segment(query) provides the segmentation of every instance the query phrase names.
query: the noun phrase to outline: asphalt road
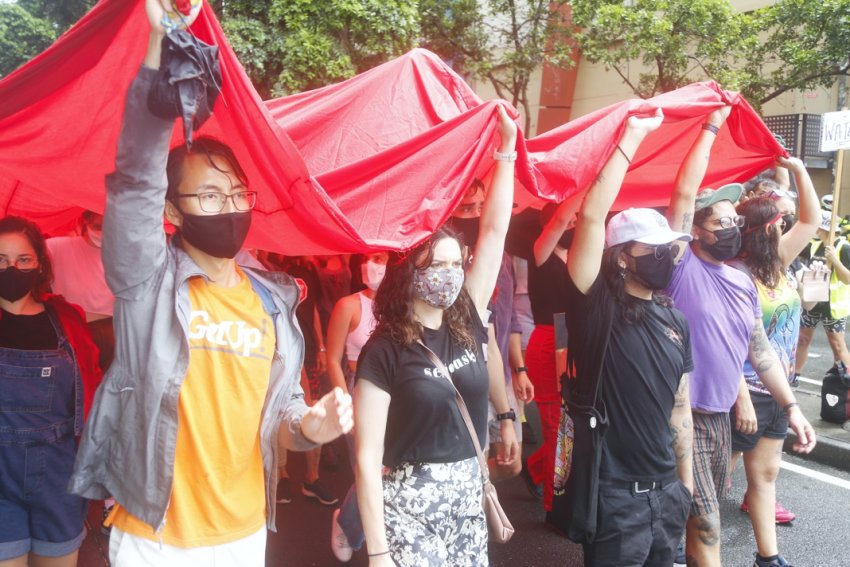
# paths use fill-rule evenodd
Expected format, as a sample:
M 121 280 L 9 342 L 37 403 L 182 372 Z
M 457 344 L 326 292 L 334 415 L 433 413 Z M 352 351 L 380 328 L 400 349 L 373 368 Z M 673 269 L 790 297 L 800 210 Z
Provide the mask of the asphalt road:
M 779 501 L 799 516 L 792 526 L 777 526 L 780 550 L 795 567 L 835 567 L 847 565 L 846 544 L 850 522 L 850 473 L 819 465 L 786 454 L 784 462 L 795 470 L 782 469 L 778 482 Z M 542 504 L 530 496 L 521 480 L 513 479 L 499 485 L 500 498 L 516 529 L 515 537 L 506 545 L 491 545 L 490 560 L 493 567 L 582 566 L 581 549 L 548 529 L 543 523 Z M 269 535 L 266 564 L 271 567 L 338 566 L 329 549 L 330 521 L 333 508 L 322 506 L 299 496 L 289 505 L 279 505 L 280 531 Z M 734 474 L 730 497 L 721 502 L 723 566 L 750 567 L 755 546 L 748 516 L 740 511 L 739 507 L 745 488 L 743 471 L 740 467 Z M 107 544 L 105 537 L 93 530 L 84 544 L 79 563 L 83 567 L 109 565 L 105 560 Z M 339 495 L 343 494 L 352 473 L 341 468 L 338 472 L 323 472 L 324 479 Z M 348 564 L 362 567 L 368 564 L 363 550 Z M 298 479 L 302 468 L 301 459 L 294 458 L 292 477 Z M 92 509 L 92 523 L 99 518 L 99 509 Z M 814 479 L 811 474 L 826 475 Z

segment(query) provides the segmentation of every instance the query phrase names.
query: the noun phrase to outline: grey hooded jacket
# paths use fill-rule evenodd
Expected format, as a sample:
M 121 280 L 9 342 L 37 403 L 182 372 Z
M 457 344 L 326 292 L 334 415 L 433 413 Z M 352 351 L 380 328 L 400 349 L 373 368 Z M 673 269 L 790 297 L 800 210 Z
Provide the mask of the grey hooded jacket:
M 178 423 L 178 398 L 189 365 L 188 330 L 189 313 L 188 278 L 206 276 L 184 251 L 168 242 L 162 224 L 167 183 L 165 171 L 173 122 L 161 120 L 147 111 L 146 98 L 155 71 L 143 66 L 128 92 L 115 172 L 107 176 L 107 204 L 104 222 L 103 260 L 107 281 L 114 294 L 115 359 L 97 392 L 81 442 L 68 490 L 75 494 L 95 500 L 113 496 L 126 510 L 157 530 L 161 529 L 171 497 Z M 305 344 L 294 315 L 300 292 L 291 276 L 243 268 L 275 324 L 276 348 L 259 431 L 265 475 L 268 528 L 275 530 L 275 500 L 279 429 L 283 445 L 292 450 L 307 450 L 316 446 L 302 435 L 299 424 L 307 409 L 299 382 Z

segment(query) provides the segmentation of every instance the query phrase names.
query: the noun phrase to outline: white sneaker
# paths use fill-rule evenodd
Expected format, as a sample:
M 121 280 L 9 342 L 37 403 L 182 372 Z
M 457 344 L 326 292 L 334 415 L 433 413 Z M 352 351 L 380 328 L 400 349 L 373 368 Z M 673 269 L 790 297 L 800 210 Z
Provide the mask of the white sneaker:
M 334 511 L 332 516 L 331 537 L 331 548 L 334 555 L 340 562 L 349 562 L 353 555 L 353 550 L 349 543 L 347 537 L 338 522 L 340 511 L 339 508 Z

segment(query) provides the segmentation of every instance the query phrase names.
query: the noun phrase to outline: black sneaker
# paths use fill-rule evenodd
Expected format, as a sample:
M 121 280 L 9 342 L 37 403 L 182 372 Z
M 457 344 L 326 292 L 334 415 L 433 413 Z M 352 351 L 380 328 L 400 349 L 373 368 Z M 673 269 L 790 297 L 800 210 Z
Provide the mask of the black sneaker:
M 777 556 L 777 558 L 770 562 L 764 561 L 760 559 L 756 552 L 753 567 L 793 567 L 781 556 Z
M 339 498 L 333 496 L 321 482 L 319 478 L 311 484 L 304 483 L 301 490 L 303 495 L 309 498 L 313 498 L 317 500 L 322 504 L 328 506 L 336 505 L 339 501 Z
M 525 483 L 529 493 L 537 499 L 542 501 L 544 494 L 543 484 L 535 484 L 528 471 L 526 462 L 523 462 L 523 468 L 522 466 L 521 476 Z
M 277 503 L 288 504 L 292 502 L 293 495 L 291 483 L 290 479 L 288 477 L 279 479 L 276 493 Z

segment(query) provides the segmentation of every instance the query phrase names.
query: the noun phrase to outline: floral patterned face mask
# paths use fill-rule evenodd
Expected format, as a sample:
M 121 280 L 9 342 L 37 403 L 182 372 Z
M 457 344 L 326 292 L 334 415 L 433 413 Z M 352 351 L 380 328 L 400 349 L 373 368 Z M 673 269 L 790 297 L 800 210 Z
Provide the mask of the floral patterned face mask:
M 430 306 L 441 309 L 448 309 L 456 300 L 461 290 L 464 280 L 464 271 L 460 268 L 436 268 L 431 267 L 418 270 L 414 273 L 414 289 L 418 296 Z

